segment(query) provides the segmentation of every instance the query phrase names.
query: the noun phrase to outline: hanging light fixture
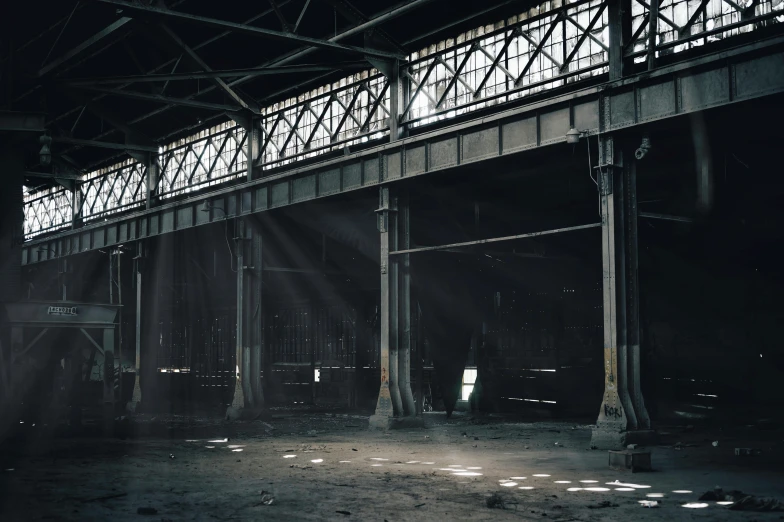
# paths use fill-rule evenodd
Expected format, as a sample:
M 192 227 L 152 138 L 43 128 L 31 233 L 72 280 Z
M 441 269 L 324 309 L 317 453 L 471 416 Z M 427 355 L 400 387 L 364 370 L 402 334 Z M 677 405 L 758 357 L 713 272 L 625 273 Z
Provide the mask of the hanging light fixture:
M 49 135 L 44 134 L 39 138 L 39 142 L 43 145 L 42 146 L 39 152 L 39 160 L 42 165 L 47 166 L 51 164 L 52 155 L 50 146 L 52 139 Z
M 566 134 L 566 142 L 569 144 L 575 144 L 579 143 L 579 141 L 583 133 L 579 131 L 572 126 Z

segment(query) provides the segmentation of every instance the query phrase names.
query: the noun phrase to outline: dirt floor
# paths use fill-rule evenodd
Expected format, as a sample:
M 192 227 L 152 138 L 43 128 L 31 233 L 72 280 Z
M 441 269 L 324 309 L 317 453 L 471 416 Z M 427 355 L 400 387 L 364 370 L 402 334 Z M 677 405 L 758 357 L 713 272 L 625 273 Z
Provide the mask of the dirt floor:
M 716 486 L 784 500 L 784 431 L 770 426 L 740 426 L 733 429 L 660 427 L 661 444 L 651 448 L 654 472 L 634 473 L 609 470 L 607 451 L 589 450 L 591 426 L 569 422 L 522 422 L 519 418 L 457 414 L 448 421 L 443 413 L 426 414 L 426 429 L 384 432 L 367 430 L 367 416 L 346 413 L 290 412 L 260 421 L 233 423 L 171 416 L 141 419 L 137 429 L 148 434 L 120 440 L 91 437 L 44 437 L 29 431 L 24 439 L 0 446 L 0 520 L 379 520 L 556 520 L 560 521 L 677 519 L 682 520 L 784 520 L 784 513 L 732 511 L 714 501 L 699 502 L 697 497 Z M 735 456 L 735 447 L 754 447 L 761 453 L 745 457 Z M 646 508 L 638 501 L 657 500 L 658 507 Z

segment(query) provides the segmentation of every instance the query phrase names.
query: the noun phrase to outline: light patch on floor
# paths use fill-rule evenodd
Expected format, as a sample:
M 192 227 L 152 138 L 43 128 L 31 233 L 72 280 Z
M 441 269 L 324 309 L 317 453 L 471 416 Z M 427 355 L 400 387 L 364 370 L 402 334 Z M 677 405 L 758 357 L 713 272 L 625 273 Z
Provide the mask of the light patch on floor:
M 207 441 L 210 443 L 223 443 L 228 442 L 228 438 L 223 438 L 225 439 L 219 439 Z
M 681 494 L 690 494 L 693 492 L 690 490 L 673 490 L 672 493 Z
M 233 449 L 230 451 L 235 452 L 241 452 L 244 450 L 241 448 L 236 448 L 238 449 Z
M 654 498 L 663 498 L 665 495 L 662 493 L 650 493 L 645 495 L 647 496 L 645 497 Z
M 226 447 L 232 449 L 237 448 L 243 448 L 246 446 L 244 445 L 229 445 Z
M 477 467 L 473 466 L 475 467 L 468 467 L 465 469 L 472 470 L 479 470 L 483 468 L 481 467 Z
M 709 506 L 707 503 L 692 502 L 690 503 L 684 504 L 681 506 L 685 508 L 696 509 L 706 508 Z
M 529 486 L 523 486 L 518 488 L 518 489 L 525 490 L 532 490 L 536 488 Z
M 216 448 L 214 447 L 216 446 L 212 446 L 208 445 L 209 446 L 205 446 L 205 448 L 212 449 Z
M 544 478 L 549 477 L 552 475 L 546 474 L 534 474 L 533 476 L 535 477 L 539 477 Z
M 283 455 L 282 459 L 283 458 L 287 459 L 290 458 L 294 458 L 297 456 L 294 454 L 289 454 L 287 455 Z
M 380 464 L 373 464 L 370 466 L 375 467 L 381 467 L 384 465 Z
M 482 474 L 483 473 L 468 471 L 461 471 L 453 473 L 453 475 L 458 476 L 481 476 Z
M 554 481 L 554 483 L 559 484 L 570 484 L 571 482 L 572 481 L 564 480 L 556 480 L 558 481 Z
M 341 460 L 343 461 L 339 461 L 339 463 L 349 463 L 352 461 L 346 460 Z
M 512 487 L 517 486 L 517 482 L 504 482 L 500 484 L 500 486 L 505 487 Z
M 587 491 L 599 492 L 603 492 L 610 491 L 610 489 L 609 488 L 601 487 L 585 487 L 587 488 L 583 488 Z
M 387 461 L 390 459 L 383 458 L 373 457 L 375 458 L 370 458 L 370 460 L 381 461 Z
M 734 504 L 734 502 L 732 501 L 717 501 L 716 503 L 723 506 L 730 505 Z
M 314 459 L 310 461 L 313 463 L 322 463 L 323 461 L 323 459 Z
M 522 476 L 521 476 L 518 476 L 514 477 L 510 477 L 510 479 L 515 480 L 524 480 L 527 478 Z
M 587 479 L 585 480 L 581 480 L 578 482 L 590 484 L 591 483 L 598 483 L 598 481 L 596 480 Z
M 420 462 L 418 461 L 410 461 L 406 462 L 406 464 L 416 464 Z
M 578 487 L 571 487 L 566 489 L 568 490 L 566 491 L 573 492 L 580 491 L 584 488 Z
M 614 488 L 615 491 L 629 492 L 636 491 L 634 488 L 629 488 L 621 487 L 619 488 Z

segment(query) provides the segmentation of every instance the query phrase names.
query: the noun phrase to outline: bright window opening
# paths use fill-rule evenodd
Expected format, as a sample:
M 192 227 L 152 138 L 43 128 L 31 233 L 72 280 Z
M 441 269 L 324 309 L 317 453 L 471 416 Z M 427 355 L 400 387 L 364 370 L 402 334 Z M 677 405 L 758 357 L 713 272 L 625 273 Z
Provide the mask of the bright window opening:
M 314 382 L 320 382 L 320 369 L 318 368 L 317 367 L 314 371 Z
M 465 401 L 469 400 L 471 394 L 473 390 L 477 377 L 477 368 L 466 368 L 463 375 L 462 388 L 461 400 Z

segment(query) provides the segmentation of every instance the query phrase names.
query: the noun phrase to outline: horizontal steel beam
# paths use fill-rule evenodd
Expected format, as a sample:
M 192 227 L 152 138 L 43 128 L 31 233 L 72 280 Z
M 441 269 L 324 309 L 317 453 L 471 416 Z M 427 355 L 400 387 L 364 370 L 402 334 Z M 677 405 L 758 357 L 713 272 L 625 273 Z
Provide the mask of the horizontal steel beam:
M 56 136 L 52 138 L 52 142 L 59 143 L 82 146 L 102 148 L 118 150 L 127 150 L 148 152 L 159 153 L 159 148 L 154 146 L 149 146 L 133 144 L 127 144 L 90 140 L 79 139 L 66 137 L 60 137 Z
M 11 111 L 0 111 L 0 131 L 17 132 L 45 132 L 45 115 L 42 113 L 34 113 Z
M 75 180 L 81 180 L 83 176 L 77 173 L 66 173 L 62 172 L 56 173 L 49 173 L 41 172 L 28 171 L 24 172 L 24 177 L 32 177 L 44 179 L 52 179 Z
M 416 253 L 430 251 L 444 251 L 457 248 L 462 248 L 491 243 L 500 242 L 523 239 L 543 236 L 601 227 L 601 223 L 593 223 L 589 224 L 527 233 L 515 235 L 484 239 L 458 243 L 434 246 L 420 247 L 390 252 L 389 255 L 396 255 Z
M 654 213 L 646 212 L 639 212 L 638 217 L 651 219 L 655 219 L 687 223 L 693 223 L 693 218 L 671 215 Z
M 102 3 L 111 5 L 121 9 L 123 14 L 148 16 L 183 21 L 260 37 L 304 44 L 324 49 L 355 54 L 375 56 L 386 58 L 405 58 L 395 53 L 391 53 L 351 46 L 299 35 L 293 33 L 277 31 L 187 13 L 120 0 L 97 0 Z
M 142 83 L 220 78 L 229 78 L 249 76 L 262 76 L 284 74 L 320 72 L 343 70 L 350 68 L 367 68 L 367 62 L 353 61 L 351 62 L 339 62 L 323 65 L 309 64 L 274 67 L 216 70 L 208 72 L 188 72 L 172 74 L 154 74 L 71 79 L 63 81 L 63 84 L 73 86 L 88 86 L 112 84 Z
M 128 17 L 122 17 L 78 45 L 43 67 L 38 72 L 39 78 L 47 75 L 55 70 L 67 62 L 79 56 L 89 48 L 110 36 L 120 29 L 126 26 L 132 19 Z
M 238 105 L 231 105 L 199 101 L 191 99 L 177 98 L 154 94 L 137 92 L 119 89 L 111 89 L 82 85 L 74 87 L 82 90 L 104 94 L 110 96 L 116 96 L 155 102 L 160 103 L 210 110 L 223 111 L 237 111 L 243 109 Z
M 504 110 L 502 105 L 497 113 L 456 124 L 441 123 L 439 127 L 411 137 L 330 158 L 310 165 L 287 165 L 284 170 L 243 184 L 223 187 L 151 209 L 128 214 L 28 242 L 23 247 L 23 264 L 51 259 L 47 250 L 37 253 L 36 248 L 41 244 L 57 252 L 82 252 L 223 220 L 223 212 L 199 212 L 204 202 L 226 209 L 226 216 L 233 217 L 256 213 L 422 175 L 451 170 L 457 167 L 565 142 L 565 134 L 573 126 L 590 134 L 615 132 L 651 122 L 784 92 L 783 43 L 783 37 L 709 55 L 602 85 L 559 94 L 543 100 Z

